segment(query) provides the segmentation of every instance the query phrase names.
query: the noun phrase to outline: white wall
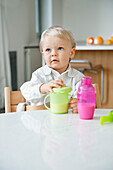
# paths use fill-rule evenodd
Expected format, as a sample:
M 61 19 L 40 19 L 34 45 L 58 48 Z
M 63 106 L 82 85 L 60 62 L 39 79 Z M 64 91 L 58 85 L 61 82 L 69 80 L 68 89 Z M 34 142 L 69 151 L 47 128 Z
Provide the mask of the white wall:
M 63 8 L 62 4 L 63 6 L 62 0 L 52 0 L 52 25 L 55 25 L 62 26 L 62 22 L 63 12 L 62 10 Z
M 18 88 L 20 88 L 21 84 L 25 81 L 24 76 L 24 47 L 37 39 L 36 36 L 35 17 L 35 0 L 7 0 L 7 26 L 9 42 L 9 50 L 12 51 L 17 51 L 17 63 L 18 69 L 17 67 L 18 75 Z
M 113 33 L 113 0 L 63 0 L 62 19 L 62 25 L 72 31 L 74 35 L 76 40 L 86 40 L 87 37 L 92 36 L 103 36 L 104 39 L 106 39 L 110 37 Z

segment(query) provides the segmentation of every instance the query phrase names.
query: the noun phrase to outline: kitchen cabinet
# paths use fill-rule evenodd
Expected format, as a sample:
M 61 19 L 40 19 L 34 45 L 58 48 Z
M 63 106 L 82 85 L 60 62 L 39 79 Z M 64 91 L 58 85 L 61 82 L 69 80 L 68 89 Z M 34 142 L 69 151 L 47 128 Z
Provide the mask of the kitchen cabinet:
M 84 59 L 88 60 L 92 63 L 93 67 L 100 64 L 103 66 L 104 73 L 103 88 L 103 97 L 102 108 L 113 108 L 113 45 L 109 46 L 105 45 L 100 46 L 94 45 L 89 46 L 85 45 L 77 45 L 76 49 L 75 58 L 76 59 Z M 96 73 L 88 71 L 85 71 L 84 74 L 92 77 L 92 82 L 94 83 L 98 83 L 99 85 L 100 93 L 101 95 L 101 75 L 99 70 L 97 73 Z
M 37 69 L 42 66 L 42 58 L 39 48 L 39 46 L 35 44 L 34 46 L 33 44 L 31 45 L 25 46 L 24 49 L 24 56 L 25 64 L 24 62 L 25 66 L 24 64 L 25 68 L 24 66 L 25 70 L 25 81 L 29 81 L 31 78 L 33 72 Z

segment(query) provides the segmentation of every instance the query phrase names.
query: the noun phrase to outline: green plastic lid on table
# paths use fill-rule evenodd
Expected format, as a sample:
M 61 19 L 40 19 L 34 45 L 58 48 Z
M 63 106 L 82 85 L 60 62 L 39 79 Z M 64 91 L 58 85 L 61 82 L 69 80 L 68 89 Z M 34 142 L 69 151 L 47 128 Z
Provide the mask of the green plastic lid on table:
M 100 120 L 100 124 L 103 125 L 103 123 L 107 123 L 108 121 L 108 123 L 113 122 L 113 110 L 111 110 L 108 115 L 109 116 L 101 116 Z

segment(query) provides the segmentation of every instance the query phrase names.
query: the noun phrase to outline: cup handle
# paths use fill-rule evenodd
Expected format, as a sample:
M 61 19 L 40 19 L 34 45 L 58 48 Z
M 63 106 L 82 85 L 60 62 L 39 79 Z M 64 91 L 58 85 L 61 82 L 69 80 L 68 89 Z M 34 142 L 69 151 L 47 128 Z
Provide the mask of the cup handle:
M 49 98 L 50 94 L 48 94 L 44 99 L 44 105 L 49 111 L 50 109 L 46 104 L 46 100 L 48 96 Z
M 70 94 L 67 95 L 72 97 L 70 98 L 72 98 L 74 97 Z
M 70 95 L 73 100 L 73 96 L 70 94 L 68 94 L 69 97 Z M 70 106 L 68 109 L 72 109 Z

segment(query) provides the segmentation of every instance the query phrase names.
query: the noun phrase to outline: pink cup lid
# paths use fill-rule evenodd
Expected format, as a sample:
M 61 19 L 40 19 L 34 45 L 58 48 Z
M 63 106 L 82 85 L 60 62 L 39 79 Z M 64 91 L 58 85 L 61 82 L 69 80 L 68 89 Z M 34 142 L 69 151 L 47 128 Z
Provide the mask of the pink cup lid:
M 90 77 L 82 77 L 81 81 L 81 85 L 90 85 L 92 82 L 92 78 Z

